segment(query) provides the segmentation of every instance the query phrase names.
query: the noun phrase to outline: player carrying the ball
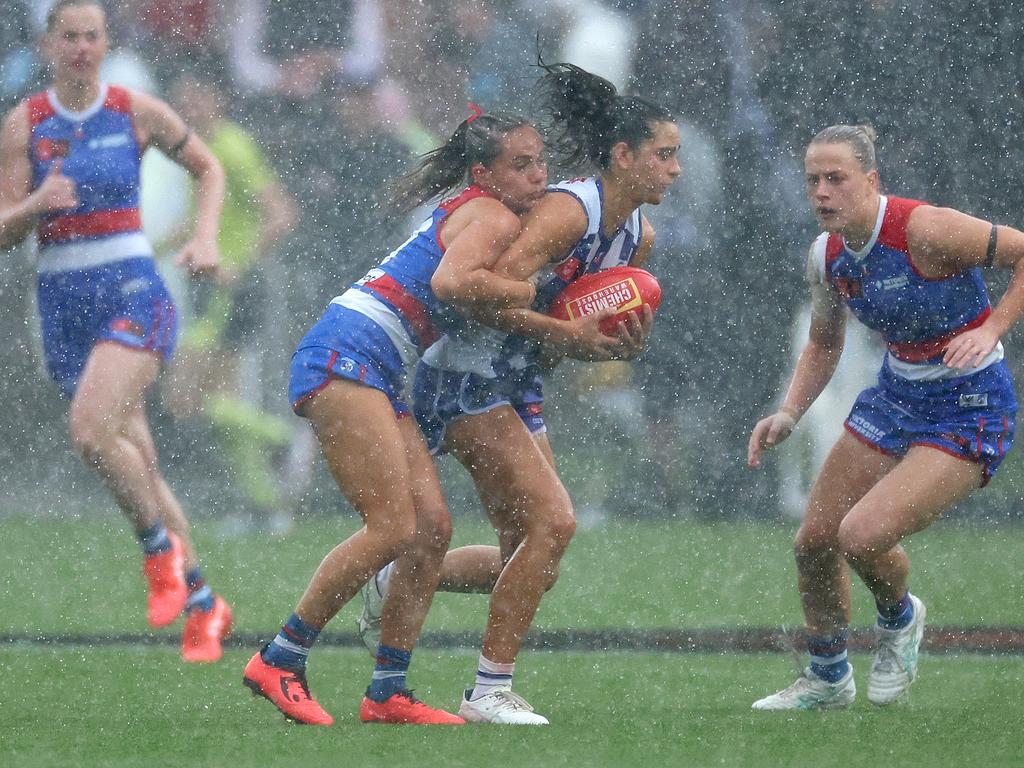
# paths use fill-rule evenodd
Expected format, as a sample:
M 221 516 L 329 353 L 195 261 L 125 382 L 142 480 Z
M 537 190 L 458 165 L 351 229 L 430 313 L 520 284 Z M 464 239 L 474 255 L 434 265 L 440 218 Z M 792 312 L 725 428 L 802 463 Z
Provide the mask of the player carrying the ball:
M 439 270 L 434 279 L 435 291 L 503 332 L 470 323 L 448 334 L 426 352 L 414 382 L 414 412 L 432 451 L 449 450 L 470 472 L 499 539 L 500 547 L 475 546 L 454 550 L 445 558 L 439 590 L 491 592 L 490 608 L 474 686 L 464 692 L 459 712 L 467 721 L 503 724 L 545 724 L 549 721 L 511 690 L 516 659 L 543 594 L 557 579 L 560 561 L 576 529 L 572 503 L 557 474 L 543 418 L 542 359 L 545 350 L 589 360 L 633 358 L 641 352 L 651 329 L 652 309 L 628 315 L 602 345 L 583 343 L 615 310 L 573 320 L 560 320 L 545 314 L 558 294 L 580 277 L 612 267 L 642 264 L 654 242 L 654 230 L 639 209 L 642 204 L 657 204 L 681 171 L 677 160 L 679 134 L 670 112 L 642 98 L 619 95 L 611 83 L 570 64 L 541 65 L 545 72 L 540 82 L 555 147 L 567 168 L 598 168 L 598 174 L 555 184 L 525 219 L 522 233 L 498 261 L 495 272 L 516 280 L 534 278 L 539 288 L 531 309 L 510 309 L 486 316 L 472 307 L 473 286 Z M 368 582 L 360 628 L 365 640 L 375 635 L 376 609 L 388 588 L 390 568 Z

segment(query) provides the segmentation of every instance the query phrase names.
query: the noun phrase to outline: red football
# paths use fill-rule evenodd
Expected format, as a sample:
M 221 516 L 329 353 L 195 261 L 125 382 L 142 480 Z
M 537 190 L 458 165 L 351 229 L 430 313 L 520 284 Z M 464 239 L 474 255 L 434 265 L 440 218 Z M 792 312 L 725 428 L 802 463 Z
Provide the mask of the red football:
M 628 312 L 638 313 L 644 304 L 650 305 L 652 312 L 657 310 L 661 299 L 661 286 L 651 273 L 637 267 L 619 266 L 584 275 L 568 285 L 553 301 L 549 314 L 556 318 L 566 320 L 593 314 L 604 309 L 614 307 L 618 309 L 617 315 L 602 322 L 599 329 L 607 335 L 615 335 L 617 325 Z

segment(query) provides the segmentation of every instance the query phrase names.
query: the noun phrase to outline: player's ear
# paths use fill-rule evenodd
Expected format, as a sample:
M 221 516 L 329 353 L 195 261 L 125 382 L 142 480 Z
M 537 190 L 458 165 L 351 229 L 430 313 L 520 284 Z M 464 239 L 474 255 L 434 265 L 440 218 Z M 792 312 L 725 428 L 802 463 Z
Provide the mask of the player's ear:
M 470 169 L 470 177 L 474 183 L 480 183 L 481 180 L 486 177 L 488 170 L 482 163 L 474 163 Z
M 611 162 L 612 166 L 627 169 L 631 167 L 635 156 L 634 151 L 626 141 L 620 141 L 613 145 L 610 151 Z

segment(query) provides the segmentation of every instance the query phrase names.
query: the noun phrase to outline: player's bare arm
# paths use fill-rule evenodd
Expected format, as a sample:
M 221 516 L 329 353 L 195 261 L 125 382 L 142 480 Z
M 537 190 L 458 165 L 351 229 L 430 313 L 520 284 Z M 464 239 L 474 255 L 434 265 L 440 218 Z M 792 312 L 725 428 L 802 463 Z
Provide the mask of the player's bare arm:
M 523 218 L 522 232 L 512 245 L 501 256 L 495 265 L 495 271 L 513 279 L 527 279 L 549 263 L 564 258 L 586 232 L 587 218 L 578 201 L 568 193 L 550 192 Z
M 908 223 L 908 247 L 916 265 L 927 277 L 940 277 L 974 267 L 992 266 L 1014 270 L 1006 292 L 983 325 L 958 335 L 946 347 L 943 363 L 951 368 L 965 369 L 979 365 L 1024 312 L 1024 274 L 1018 273 L 1017 267 L 1024 255 L 1024 233 L 1010 227 L 996 225 L 953 209 L 928 206 L 921 206 L 914 210 Z
M 759 468 L 764 450 L 778 445 L 790 435 L 796 424 L 825 388 L 833 376 L 844 346 L 846 317 L 846 309 L 834 289 L 818 280 L 809 259 L 808 270 L 812 299 L 812 315 L 808 340 L 799 357 L 782 405 L 775 413 L 761 420 L 755 425 L 748 443 L 748 467 Z
M 0 137 L 0 223 L 0 247 L 5 248 L 11 247 L 23 241 L 31 231 L 39 216 L 50 211 L 73 208 L 78 205 L 74 182 L 62 174 L 60 160 L 54 162 L 50 171 L 36 190 L 31 191 L 31 169 L 28 153 L 30 131 L 26 105 L 22 104 L 10 111 L 5 119 Z
M 214 274 L 219 264 L 217 241 L 220 211 L 223 203 L 225 186 L 223 169 L 204 142 L 187 128 L 184 122 L 171 107 L 159 99 L 132 91 L 132 108 L 142 148 L 154 146 L 187 170 L 196 182 L 196 222 L 192 237 L 182 248 L 177 260 L 178 264 L 197 276 Z
M 617 327 L 618 336 L 623 343 L 622 354 L 622 359 L 636 359 L 643 352 L 649 339 L 653 326 L 653 312 L 650 307 L 645 305 L 640 315 L 633 313 L 627 314 Z M 656 237 L 656 232 L 647 217 L 642 215 L 642 233 L 641 240 L 636 252 L 630 261 L 631 266 L 640 267 L 645 263 L 653 247 Z
M 642 227 L 642 233 L 641 240 L 636 252 L 630 262 L 630 266 L 642 267 L 647 260 L 654 245 L 656 238 L 656 231 L 646 216 L 641 215 Z
M 521 229 L 520 218 L 496 199 L 478 198 L 457 209 L 445 224 L 440 236 L 446 247 L 443 257 L 431 280 L 431 286 L 438 298 L 462 307 L 484 304 L 496 308 L 529 306 L 533 300 L 535 291 L 533 285 L 525 280 L 513 280 L 494 273 L 493 268 L 499 257 L 515 240 Z

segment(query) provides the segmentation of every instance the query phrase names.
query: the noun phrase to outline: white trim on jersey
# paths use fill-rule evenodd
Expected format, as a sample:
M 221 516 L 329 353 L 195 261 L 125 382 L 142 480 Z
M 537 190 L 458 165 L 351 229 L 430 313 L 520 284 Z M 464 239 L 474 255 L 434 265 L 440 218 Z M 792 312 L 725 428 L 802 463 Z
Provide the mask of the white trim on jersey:
M 867 256 L 876 243 L 883 223 L 887 205 L 887 196 L 881 195 L 876 221 L 872 234 L 869 240 L 862 249 L 854 251 L 846 243 L 844 238 L 843 242 L 844 248 L 853 256 L 856 261 L 860 262 Z
M 424 352 L 423 361 L 431 367 L 440 370 L 472 373 L 485 378 L 495 378 L 493 365 L 494 359 L 500 352 L 503 344 L 508 337 L 506 332 L 483 325 L 474 320 L 466 319 L 465 326 L 452 333 L 444 335 Z
M 41 247 L 38 254 L 37 269 L 38 273 L 52 273 L 91 268 L 132 258 L 153 257 L 153 249 L 145 235 L 138 231 L 115 234 L 96 239 L 80 240 Z
M 47 90 L 47 96 L 50 103 L 56 113 L 61 117 L 73 122 L 81 123 L 87 120 L 96 114 L 102 107 L 108 95 L 108 85 L 105 83 L 101 83 L 98 98 L 81 112 L 73 112 L 62 105 L 58 99 L 53 88 Z
M 829 232 L 824 232 L 816 238 L 811 247 L 810 256 L 814 271 L 818 282 L 822 284 L 827 284 L 826 275 L 826 262 L 827 244 L 829 237 Z
M 1000 361 L 1004 358 L 1004 349 L 1000 341 L 993 350 L 983 360 L 977 367 L 958 369 L 950 368 L 942 364 L 921 364 L 905 362 L 900 360 L 890 353 L 886 353 L 891 371 L 900 377 L 912 381 L 934 381 L 951 379 L 971 375 L 979 372 Z
M 341 295 L 333 299 L 330 303 L 340 305 L 364 315 L 381 327 L 397 349 L 404 364 L 408 367 L 414 366 L 419 359 L 417 346 L 396 314 L 386 305 L 369 293 L 351 287 Z

